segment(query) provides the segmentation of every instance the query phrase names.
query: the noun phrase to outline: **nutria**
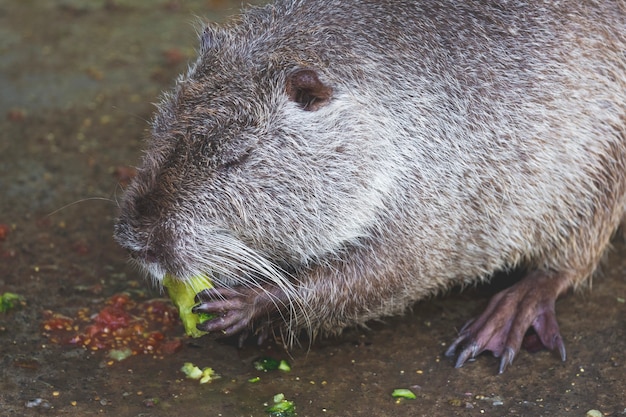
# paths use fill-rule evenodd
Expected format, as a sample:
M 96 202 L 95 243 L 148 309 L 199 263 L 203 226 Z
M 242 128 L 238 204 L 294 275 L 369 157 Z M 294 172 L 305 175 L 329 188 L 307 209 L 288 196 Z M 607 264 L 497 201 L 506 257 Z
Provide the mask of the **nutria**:
M 266 7 L 250 8 L 228 25 L 203 27 L 198 58 L 159 106 L 139 172 L 127 190 L 115 232 L 116 239 L 158 282 L 167 272 L 184 281 L 199 273 L 210 273 L 216 288 L 199 293 L 197 311 L 219 313 L 219 317 L 198 326 L 204 331 L 266 335 L 268 329 L 281 330 L 287 344 L 304 329 L 312 336 L 328 334 L 384 316 L 402 313 L 414 302 L 454 286 L 486 281 L 496 272 L 523 268 L 528 272 L 522 280 L 494 297 L 484 314 L 464 327 L 447 352 L 453 356 L 459 349 L 458 366 L 485 350 L 500 358 L 500 372 L 515 358 L 527 330 L 533 327 L 544 346 L 566 356 L 553 305 L 560 294 L 587 284 L 623 215 L 626 202 L 626 6 L 624 1 L 567 0 L 558 2 L 392 0 L 280 0 Z

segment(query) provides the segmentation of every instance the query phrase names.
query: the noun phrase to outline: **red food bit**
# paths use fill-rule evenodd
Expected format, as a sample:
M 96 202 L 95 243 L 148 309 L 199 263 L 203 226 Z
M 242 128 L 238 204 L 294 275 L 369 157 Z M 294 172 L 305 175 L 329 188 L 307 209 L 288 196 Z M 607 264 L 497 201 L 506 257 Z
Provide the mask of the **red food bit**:
M 89 253 L 90 249 L 90 248 L 86 241 L 81 240 L 76 242 L 72 245 L 72 249 L 78 254 L 81 255 L 85 255 Z
M 7 237 L 11 229 L 9 225 L 5 224 L 0 224 L 0 241 L 4 241 Z
M 114 306 L 108 306 L 103 309 L 100 312 L 95 318 L 96 325 L 100 325 L 104 332 L 108 333 L 121 327 L 127 327 L 131 320 L 131 318 L 128 313 L 121 309 Z
M 99 325 L 90 325 L 85 328 L 83 333 L 86 337 L 90 339 L 96 336 L 101 333 L 103 333 L 103 328 Z
M 150 300 L 145 303 L 147 313 L 155 315 L 168 315 L 172 312 L 172 308 L 171 303 L 160 300 Z
M 45 330 L 62 330 L 69 331 L 73 330 L 74 320 L 68 317 L 58 314 L 47 311 L 43 313 L 49 316 L 44 322 L 43 326 Z
M 182 340 L 178 338 L 174 339 L 172 339 L 164 341 L 161 345 L 161 352 L 166 355 L 170 355 L 173 354 L 182 348 Z
M 22 109 L 18 109 L 16 108 L 8 111 L 7 115 L 7 119 L 10 121 L 16 122 L 20 122 L 24 120 L 26 116 L 26 112 Z
M 106 302 L 107 304 L 121 309 L 124 308 L 131 303 L 131 300 L 129 295 L 124 293 L 120 293 L 113 296 L 109 298 Z
M 4 259 L 8 259 L 15 258 L 17 254 L 16 250 L 12 249 L 8 249 L 10 250 L 3 251 L 1 252 L 0 257 Z
M 176 331 L 180 332 L 180 323 L 176 320 L 177 314 L 176 310 L 170 303 L 163 300 L 150 300 L 138 303 L 125 293 L 114 295 L 104 302 L 104 306 L 97 314 L 93 314 L 86 307 L 77 311 L 77 317 L 73 319 L 48 311 L 44 312 L 44 333 L 51 342 L 79 346 L 95 351 L 128 348 L 135 354 L 145 354 L 160 355 L 171 354 L 182 348 L 182 343 L 178 337 L 172 338 L 167 336 L 167 332 Z

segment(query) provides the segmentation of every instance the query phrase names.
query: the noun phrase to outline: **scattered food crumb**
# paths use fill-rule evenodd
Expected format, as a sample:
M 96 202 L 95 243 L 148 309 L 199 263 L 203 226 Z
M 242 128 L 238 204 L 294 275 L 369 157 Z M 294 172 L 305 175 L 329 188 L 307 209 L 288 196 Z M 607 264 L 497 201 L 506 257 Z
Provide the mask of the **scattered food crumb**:
M 7 292 L 0 295 L 0 312 L 3 313 L 15 308 L 19 306 L 24 306 L 24 298 L 20 295 L 13 293 Z
M 268 372 L 266 371 L 280 370 L 286 372 L 290 372 L 291 368 L 289 364 L 286 360 L 279 360 L 269 357 L 262 357 L 255 361 L 253 364 L 256 370 L 261 371 Z
M 20 122 L 24 120 L 26 116 L 26 113 L 24 109 L 15 108 L 10 110 L 9 110 L 7 114 L 7 118 L 9 121 L 16 122 Z
M 202 370 L 197 366 L 190 362 L 186 362 L 181 368 L 181 371 L 185 374 L 187 378 L 192 379 L 199 380 L 200 383 L 203 384 L 211 382 L 216 379 L 219 379 L 220 377 L 212 368 L 208 367 L 203 368 Z
M 178 315 L 175 308 L 166 300 L 156 299 L 139 302 L 132 299 L 129 294 L 121 293 L 110 297 L 100 311 L 94 312 L 89 308 L 79 309 L 76 317 L 70 317 L 48 310 L 44 311 L 43 333 L 52 343 L 64 345 L 80 346 L 93 351 L 102 350 L 109 351 L 109 358 L 119 361 L 133 355 L 142 354 L 162 355 L 175 353 L 183 344 L 178 337 L 169 338 L 165 335 L 178 329 Z
M 286 400 L 285 395 L 281 393 L 277 394 L 273 397 L 273 404 L 269 406 L 264 411 L 269 414 L 270 417 L 291 417 L 296 415 L 296 408 L 294 402 Z
M 9 225 L 5 224 L 0 224 L 0 241 L 5 241 L 11 229 Z
M 49 409 L 51 408 L 51 404 L 47 401 L 44 399 L 40 398 L 36 398 L 26 402 L 25 405 L 26 408 L 34 408 Z
M 131 356 L 133 351 L 129 348 L 124 348 L 122 349 L 113 349 L 108 352 L 108 356 L 112 359 L 118 361 L 118 362 L 123 360 Z
M 416 396 L 412 391 L 408 389 L 401 388 L 399 389 L 395 389 L 392 393 L 392 397 L 396 398 L 415 399 L 416 399 Z

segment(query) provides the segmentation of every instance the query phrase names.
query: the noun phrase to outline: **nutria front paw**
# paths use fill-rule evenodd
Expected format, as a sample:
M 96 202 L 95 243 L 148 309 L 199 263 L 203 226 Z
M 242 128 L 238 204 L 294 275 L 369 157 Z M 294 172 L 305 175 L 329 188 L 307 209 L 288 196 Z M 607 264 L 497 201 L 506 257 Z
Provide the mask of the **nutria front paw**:
M 258 339 L 259 344 L 266 340 L 271 330 L 271 317 L 278 311 L 277 307 L 280 303 L 281 292 L 277 289 L 236 287 L 237 288 L 213 288 L 202 291 L 196 295 L 197 304 L 192 311 L 198 313 L 216 314 L 216 317 L 197 325 L 198 330 L 209 332 L 218 332 L 225 336 L 241 335 L 239 342 L 240 346 L 250 333 L 254 332 Z
M 495 357 L 500 358 L 499 374 L 509 366 L 521 348 L 527 330 L 533 328 L 542 346 L 552 350 L 558 350 L 562 360 L 566 359 L 565 347 L 559 331 L 555 310 L 555 302 L 562 287 L 560 277 L 538 271 L 530 274 L 524 279 L 513 286 L 495 295 L 491 300 L 486 310 L 477 318 L 466 323 L 459 333 L 457 338 L 446 351 L 446 356 L 455 356 L 458 347 L 462 347 L 454 367 L 460 367 L 484 351 L 491 351 Z

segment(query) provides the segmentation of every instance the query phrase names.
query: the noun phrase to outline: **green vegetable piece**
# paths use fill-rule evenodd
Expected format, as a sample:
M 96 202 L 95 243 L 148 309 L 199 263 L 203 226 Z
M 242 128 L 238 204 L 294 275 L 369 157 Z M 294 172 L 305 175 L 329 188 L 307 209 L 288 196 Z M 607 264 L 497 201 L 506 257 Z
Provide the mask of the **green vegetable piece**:
M 199 380 L 199 383 L 202 384 L 208 383 L 220 378 L 220 375 L 215 372 L 212 368 L 208 367 L 203 368 L 202 370 L 197 366 L 190 362 L 187 362 L 181 367 L 181 371 L 190 379 Z
M 196 305 L 195 300 L 195 295 L 203 290 L 212 288 L 213 286 L 209 278 L 204 275 L 198 275 L 186 281 L 182 281 L 168 274 L 163 281 L 163 285 L 167 288 L 169 296 L 178 309 L 179 315 L 184 326 L 186 334 L 194 338 L 201 337 L 207 333 L 197 329 L 196 324 L 202 323 L 215 317 L 215 315 L 206 313 L 196 314 L 192 313 L 192 308 Z
M 277 360 L 272 358 L 266 357 L 262 358 L 261 358 L 254 362 L 254 366 L 256 370 L 261 371 L 269 371 L 278 369 L 279 363 L 281 363 Z
M 198 323 L 203 323 L 216 317 L 217 316 L 216 314 L 206 313 L 202 312 L 197 314 L 198 318 Z
M 282 371 L 287 372 L 291 371 L 291 368 L 289 364 L 286 360 L 281 360 L 279 364 L 278 369 Z
M 416 399 L 416 396 L 411 390 L 407 389 L 394 389 L 393 393 L 392 391 L 392 396 L 397 398 Z
M 109 351 L 108 354 L 110 358 L 119 362 L 131 356 L 132 356 L 132 350 L 129 348 L 125 348 L 121 349 L 114 349 Z
M 202 370 L 197 366 L 190 362 L 186 362 L 181 368 L 181 371 L 188 377 L 186 378 L 195 379 L 200 379 L 202 376 Z
M 202 368 L 202 372 L 199 383 L 203 384 L 211 382 L 216 379 L 219 379 L 220 377 L 213 369 L 209 367 Z
M 292 417 L 296 415 L 296 409 L 295 405 L 293 401 L 289 401 L 285 399 L 284 394 L 281 393 L 274 396 L 273 400 L 274 404 L 270 406 L 265 409 L 266 413 L 268 413 L 270 417 Z
M 253 363 L 256 370 L 261 371 L 268 371 L 279 370 L 287 372 L 291 370 L 290 366 L 287 361 L 283 360 L 277 360 L 270 357 L 262 357 Z
M 17 305 L 23 301 L 23 297 L 19 295 L 14 293 L 6 292 L 0 296 L 0 312 L 4 313 L 11 309 L 15 308 Z
M 249 379 L 248 378 L 248 382 L 252 383 L 256 383 L 260 381 L 261 379 L 261 378 L 257 376 Z

